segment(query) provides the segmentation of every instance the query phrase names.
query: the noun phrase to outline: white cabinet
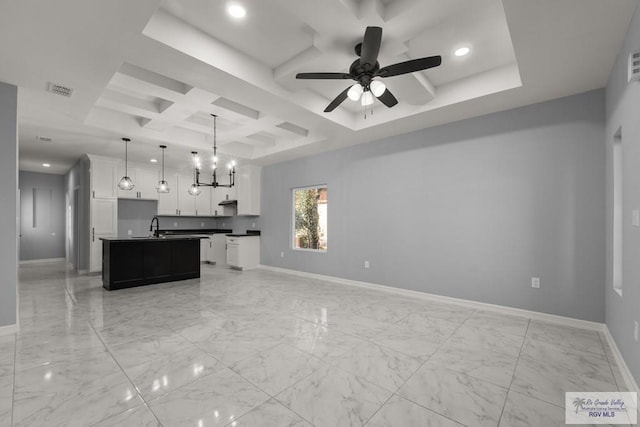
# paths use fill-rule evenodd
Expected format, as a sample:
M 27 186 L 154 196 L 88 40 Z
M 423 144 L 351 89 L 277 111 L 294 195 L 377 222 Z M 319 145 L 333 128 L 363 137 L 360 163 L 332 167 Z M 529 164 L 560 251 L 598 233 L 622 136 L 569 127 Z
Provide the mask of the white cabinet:
M 219 203 L 224 200 L 233 200 L 233 196 L 235 196 L 235 191 L 231 191 L 234 189 L 225 188 L 212 188 L 211 197 L 211 216 L 233 216 L 235 212 L 235 207 L 230 205 L 220 206 Z
M 212 216 L 211 209 L 211 193 L 212 187 L 200 187 L 201 193 L 195 197 L 195 204 L 196 202 L 195 210 L 196 210 L 195 214 L 198 216 Z
M 255 216 L 260 215 L 261 192 L 260 188 L 261 184 L 261 167 L 252 165 L 245 165 L 238 168 L 236 174 L 237 198 L 237 215 Z
M 251 269 L 257 267 L 260 261 L 260 249 L 259 236 L 245 236 L 239 237 L 227 236 L 227 264 L 233 268 L 242 270 Z
M 208 260 L 208 256 L 210 248 L 210 242 L 209 238 L 201 238 L 200 241 L 200 262 L 207 262 Z
M 207 255 L 207 261 L 218 266 L 222 266 L 226 265 L 226 234 L 215 234 L 209 237 L 209 247 Z
M 135 167 L 129 167 L 127 172 L 134 183 L 134 188 L 131 190 L 125 190 L 117 189 L 117 198 L 135 199 L 158 200 L 158 195 L 156 187 L 159 179 L 159 174 L 157 170 Z M 118 166 L 118 172 L 119 180 L 125 173 L 125 169 L 124 165 Z
M 102 270 L 102 244 L 101 237 L 112 238 L 117 237 L 117 192 L 118 174 L 117 160 L 88 154 L 89 164 L 90 200 L 88 204 L 89 218 L 89 272 L 98 272 Z
M 117 199 L 113 198 L 109 199 L 101 199 L 93 198 L 90 203 L 90 220 L 91 224 L 90 233 L 90 251 L 89 272 L 99 272 L 102 268 L 102 242 L 99 238 L 113 238 L 117 236 Z
M 158 215 L 178 215 L 178 196 L 177 194 L 180 190 L 177 173 L 165 171 L 165 179 L 168 183 L 170 191 L 167 193 L 158 193 Z
M 193 184 L 194 180 L 193 176 L 189 174 L 179 174 L 178 179 L 178 184 L 179 186 L 176 191 L 178 200 L 178 211 L 179 215 L 186 216 L 196 216 L 196 202 L 195 200 L 196 196 L 191 196 L 188 192 L 189 187 Z
M 137 190 L 140 199 L 154 200 L 158 200 L 157 186 L 159 179 L 159 173 L 157 170 L 143 169 L 136 168 L 136 172 L 135 191 Z
M 88 156 L 90 160 L 90 175 L 91 197 L 94 198 L 113 198 L 117 197 L 116 189 L 120 177 L 117 176 L 117 161 L 113 159 L 109 159 L 91 155 L 92 156 Z

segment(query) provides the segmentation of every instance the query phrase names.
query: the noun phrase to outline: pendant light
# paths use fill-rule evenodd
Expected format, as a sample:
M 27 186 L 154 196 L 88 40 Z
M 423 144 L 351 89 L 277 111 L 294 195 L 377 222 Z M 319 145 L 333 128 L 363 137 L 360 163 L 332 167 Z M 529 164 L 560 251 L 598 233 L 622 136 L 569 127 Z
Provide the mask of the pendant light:
M 196 188 L 202 186 L 209 186 L 215 188 L 219 187 L 232 188 L 235 184 L 236 162 L 233 160 L 227 164 L 229 180 L 229 184 L 219 184 L 217 175 L 218 171 L 217 142 L 217 115 L 211 114 L 214 119 L 213 136 L 214 144 L 213 142 L 212 171 L 212 182 L 200 182 L 200 170 L 202 165 L 197 157 L 197 152 L 192 152 L 194 160 L 194 174 L 195 180 L 189 191 L 192 195 L 192 188 Z M 198 188 L 198 195 L 200 190 Z
M 198 177 L 199 171 L 197 155 L 198 153 L 194 151 L 191 152 L 191 153 L 193 157 L 194 165 L 194 181 L 188 190 L 188 193 L 193 196 L 197 196 L 199 195 L 201 191 L 199 187 L 198 181 Z
M 161 179 L 158 183 L 157 188 L 157 192 L 160 193 L 169 193 L 170 189 L 168 184 L 165 178 L 164 162 L 165 156 L 164 154 L 167 147 L 166 145 L 160 145 L 159 147 L 161 148 L 162 152 L 162 172 Z
M 135 187 L 134 183 L 128 175 L 128 142 L 131 140 L 128 138 L 121 138 L 125 143 L 125 174 L 118 183 L 118 187 L 122 190 L 127 190 L 125 191 L 131 190 Z

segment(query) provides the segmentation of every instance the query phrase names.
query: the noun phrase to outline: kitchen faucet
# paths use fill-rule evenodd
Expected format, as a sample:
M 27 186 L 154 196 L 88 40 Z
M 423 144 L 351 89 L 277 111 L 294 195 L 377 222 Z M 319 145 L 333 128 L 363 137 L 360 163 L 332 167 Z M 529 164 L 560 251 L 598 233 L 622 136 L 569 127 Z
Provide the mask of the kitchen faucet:
M 155 220 L 156 225 L 156 229 L 154 233 L 153 234 L 154 237 L 158 237 L 159 235 L 159 220 L 157 216 L 154 216 L 151 221 L 149 232 L 151 233 L 153 230 L 153 225 Z

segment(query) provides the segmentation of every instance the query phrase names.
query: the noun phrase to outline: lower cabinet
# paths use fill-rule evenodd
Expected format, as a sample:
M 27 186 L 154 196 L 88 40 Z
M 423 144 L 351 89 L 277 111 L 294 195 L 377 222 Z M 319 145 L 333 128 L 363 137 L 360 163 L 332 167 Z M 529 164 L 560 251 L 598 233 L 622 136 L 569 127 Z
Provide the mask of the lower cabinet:
M 103 263 L 104 267 L 102 273 L 103 287 L 109 290 L 121 289 L 137 286 L 196 278 L 200 277 L 200 244 L 199 239 L 147 239 L 133 240 L 103 239 L 101 242 L 103 246 Z
M 242 270 L 255 268 L 258 266 L 260 259 L 260 247 L 259 236 L 242 236 L 238 237 L 234 236 L 227 236 L 227 251 L 226 256 L 228 265 L 233 268 Z
M 213 234 L 209 239 L 209 250 L 207 255 L 207 261 L 218 266 L 224 266 L 227 264 L 226 259 L 226 234 Z

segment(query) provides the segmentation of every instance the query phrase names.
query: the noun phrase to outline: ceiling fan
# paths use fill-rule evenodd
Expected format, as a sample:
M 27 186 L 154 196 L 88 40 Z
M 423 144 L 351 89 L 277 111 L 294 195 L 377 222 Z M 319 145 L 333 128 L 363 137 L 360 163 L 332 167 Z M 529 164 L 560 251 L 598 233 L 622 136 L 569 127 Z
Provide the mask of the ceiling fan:
M 360 57 L 351 64 L 348 73 L 319 72 L 311 73 L 300 73 L 296 74 L 296 79 L 351 79 L 358 82 L 343 91 L 325 108 L 324 112 L 331 112 L 345 100 L 349 98 L 355 101 L 359 100 L 364 107 L 373 104 L 375 95 L 384 105 L 390 108 L 399 103 L 395 97 L 381 81 L 373 79 L 377 77 L 386 78 L 428 69 L 441 65 L 441 56 L 434 56 L 410 60 L 381 68 L 377 60 L 382 38 L 382 28 L 370 26 L 366 28 L 363 42 L 355 45 L 355 53 Z

